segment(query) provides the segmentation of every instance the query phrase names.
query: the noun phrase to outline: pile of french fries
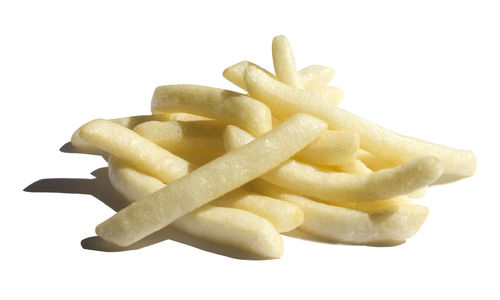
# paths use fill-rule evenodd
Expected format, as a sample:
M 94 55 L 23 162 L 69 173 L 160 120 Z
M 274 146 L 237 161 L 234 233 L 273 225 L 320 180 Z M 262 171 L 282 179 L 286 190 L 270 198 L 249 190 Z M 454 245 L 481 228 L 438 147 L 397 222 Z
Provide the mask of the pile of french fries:
M 222 73 L 226 79 L 245 90 L 247 94 L 209 87 L 190 85 L 169 85 L 156 88 L 151 105 L 152 115 L 128 117 L 110 120 L 96 119 L 80 127 L 72 136 L 72 144 L 85 153 L 105 155 L 108 159 L 109 178 L 112 185 L 130 204 L 97 226 L 96 231 L 101 238 L 118 246 L 126 247 L 167 226 L 172 226 L 191 235 L 270 258 L 282 257 L 283 243 L 280 233 L 297 229 L 328 241 L 351 244 L 389 244 L 401 243 L 415 234 L 428 216 L 428 208 L 412 203 L 411 198 L 422 197 L 428 187 L 435 182 L 447 182 L 474 175 L 477 160 L 472 152 L 458 150 L 400 135 L 376 125 L 337 107 L 343 97 L 342 89 L 327 85 L 334 75 L 335 69 L 314 64 L 297 72 L 290 44 L 283 35 L 273 38 L 272 51 L 275 75 L 246 60 L 229 67 Z

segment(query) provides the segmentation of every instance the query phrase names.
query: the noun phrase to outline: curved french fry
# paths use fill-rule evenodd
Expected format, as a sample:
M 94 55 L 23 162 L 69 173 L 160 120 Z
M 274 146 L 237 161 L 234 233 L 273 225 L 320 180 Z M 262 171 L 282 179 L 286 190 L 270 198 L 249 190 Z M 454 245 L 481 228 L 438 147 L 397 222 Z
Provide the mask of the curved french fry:
M 134 131 L 149 140 L 173 153 L 178 153 L 191 151 L 195 150 L 199 152 L 213 152 L 220 153 L 225 152 L 222 137 L 223 132 L 226 126 L 223 124 L 214 120 L 206 120 L 202 121 L 190 121 L 186 122 L 178 121 L 171 121 L 161 122 L 155 121 L 145 122 L 135 127 Z
M 441 161 L 436 157 L 428 156 L 426 157 L 418 157 L 400 166 L 390 169 L 382 170 L 368 174 L 353 174 L 339 173 L 290 159 L 263 175 L 262 179 L 279 186 L 304 195 L 317 198 L 330 203 L 359 202 L 368 201 L 383 200 L 406 194 L 428 185 L 436 180 L 442 173 Z M 249 136 L 228 126 L 224 134 L 226 150 L 231 151 L 240 147 L 250 140 Z
M 295 154 L 319 136 L 327 127 L 326 123 L 318 119 L 305 114 L 297 114 L 262 136 L 248 144 L 224 155 L 196 169 L 187 175 L 171 183 L 167 186 L 133 203 L 96 227 L 96 233 L 104 239 L 112 243 L 122 246 L 127 246 L 168 225 L 180 217 L 264 174 Z
M 242 249 L 265 257 L 278 258 L 283 255 L 283 242 L 278 232 L 266 219 L 239 209 L 216 207 L 208 204 L 183 216 L 171 224 L 171 226 L 195 236 L 218 243 Z M 130 203 L 157 191 L 165 186 L 160 180 L 140 172 L 114 157 L 110 155 L 108 171 L 111 183 L 116 190 Z
M 109 120 L 111 121 L 125 127 L 129 129 L 133 129 L 137 125 L 143 122 L 152 121 L 165 121 L 169 120 L 169 116 L 162 114 L 158 114 L 156 115 L 142 115 L 111 119 Z M 71 144 L 86 153 L 91 154 L 102 155 L 106 153 L 100 149 L 93 146 L 80 138 L 79 133 L 80 129 L 77 129 L 73 134 L 71 138 Z
M 335 165 L 345 163 L 351 161 L 355 158 L 359 144 L 359 138 L 355 132 L 349 131 L 326 130 L 319 138 L 295 155 L 295 158 L 314 164 L 325 165 Z M 223 133 L 224 139 L 224 146 L 227 151 L 237 148 L 252 141 L 255 138 L 247 132 L 235 126 L 229 125 Z
M 379 243 L 400 242 L 409 238 L 415 234 L 424 222 L 428 214 L 428 208 L 417 205 L 400 205 L 394 213 L 375 215 L 371 215 L 363 212 L 317 202 L 302 196 L 296 195 L 258 179 L 251 183 L 252 188 L 259 193 L 294 203 L 301 207 L 304 213 L 304 223 L 298 228 L 309 233 L 331 241 L 355 244 L 370 244 Z
M 365 120 L 335 106 L 321 98 L 304 91 L 290 87 L 274 79 L 255 67 L 249 65 L 245 74 L 245 81 L 250 96 L 265 103 L 279 119 L 284 119 L 298 112 L 308 113 L 326 121 L 331 129 L 343 129 L 352 130 L 358 133 L 360 137 L 360 147 L 396 164 L 400 164 L 420 156 L 430 155 L 438 157 L 442 161 L 445 174 L 466 177 L 474 174 L 476 166 L 476 158 L 472 152 L 458 150 L 400 135 Z
M 299 226 L 303 221 L 303 213 L 299 207 L 288 202 L 260 195 L 241 189 L 237 189 L 211 202 L 211 205 L 237 208 L 249 211 L 270 221 L 276 228 L 280 232 L 287 232 L 292 230 Z
M 272 42 L 272 51 L 273 63 L 277 79 L 282 82 L 288 85 L 296 88 L 303 89 L 303 87 L 299 73 L 297 71 L 295 61 L 291 47 L 288 40 L 285 36 L 275 36 Z
M 118 157 L 126 161 L 135 167 L 149 174 L 158 178 L 164 182 L 168 183 L 187 174 L 194 169 L 193 165 L 141 136 L 134 131 L 110 121 L 101 119 L 97 119 L 86 124 L 79 129 L 79 137 L 91 145 Z
M 262 103 L 244 95 L 234 92 L 226 90 L 208 87 L 193 85 L 170 85 L 157 87 L 154 93 L 151 105 L 151 109 L 154 114 L 159 113 L 184 112 L 196 114 L 207 117 L 216 119 L 227 124 L 233 124 L 245 129 L 257 136 L 259 136 L 270 130 L 272 126 L 271 114 L 269 108 Z

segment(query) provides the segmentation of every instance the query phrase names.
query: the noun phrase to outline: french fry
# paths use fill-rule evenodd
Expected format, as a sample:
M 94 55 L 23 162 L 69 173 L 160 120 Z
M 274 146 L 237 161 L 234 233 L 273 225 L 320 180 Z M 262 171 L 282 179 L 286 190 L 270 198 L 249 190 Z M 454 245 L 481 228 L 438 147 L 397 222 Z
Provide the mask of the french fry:
M 350 174 L 333 172 L 329 170 L 290 159 L 263 175 L 262 179 L 279 186 L 304 195 L 320 199 L 325 202 L 334 203 L 357 202 L 383 200 L 406 194 L 428 185 L 436 180 L 442 173 L 442 167 L 438 157 L 428 156 L 426 157 L 418 157 L 400 166 L 390 169 L 382 170 L 368 174 Z M 251 139 L 246 135 L 228 126 L 224 134 L 226 150 L 231 151 L 242 146 Z
M 168 183 L 187 174 L 195 168 L 192 164 L 173 154 L 129 129 L 113 122 L 101 119 L 97 119 L 86 124 L 79 129 L 79 137 L 94 147 L 98 148 L 128 162 L 138 169 L 158 178 L 164 182 Z
M 301 83 L 306 89 L 313 88 L 317 86 L 326 85 L 333 77 L 335 73 L 334 69 L 329 67 L 318 65 L 312 65 L 298 71 L 301 78 Z M 251 62 L 245 60 L 226 68 L 223 72 L 223 77 L 244 90 L 247 90 L 246 85 L 244 79 L 244 74 L 248 66 L 251 65 L 258 68 L 264 72 L 270 77 L 275 78 L 274 74 L 259 66 Z
M 272 53 L 274 69 L 275 69 L 276 78 L 283 83 L 296 88 L 303 89 L 303 87 L 299 73 L 297 71 L 295 61 L 291 47 L 288 40 L 285 36 L 276 36 L 272 42 Z
M 299 207 L 291 203 L 269 197 L 264 196 L 247 191 L 244 189 L 237 189 L 211 202 L 211 205 L 237 208 L 249 211 L 270 221 L 276 228 L 280 232 L 287 232 L 292 230 L 299 226 L 303 221 L 303 213 Z
M 428 208 L 417 205 L 399 205 L 397 211 L 388 214 L 372 215 L 362 212 L 350 209 L 322 203 L 314 201 L 303 196 L 297 195 L 265 182 L 263 180 L 257 179 L 251 183 L 252 188 L 259 193 L 294 203 L 301 207 L 304 213 L 304 223 L 298 228 L 306 232 L 330 241 L 354 244 L 359 244 L 394 243 L 401 242 L 409 238 L 415 234 L 424 222 L 428 214 Z
M 193 114 L 182 112 L 178 112 L 176 113 L 166 113 L 162 115 L 165 115 L 168 119 L 168 121 L 198 121 L 211 120 L 213 119 Z
M 265 257 L 278 258 L 282 256 L 283 250 L 283 242 L 278 232 L 266 219 L 239 209 L 217 207 L 208 204 L 180 218 L 170 225 L 175 228 L 197 237 L 225 245 L 245 250 Z M 108 170 L 111 183 L 116 190 L 130 203 L 157 191 L 165 186 L 160 180 L 140 172 L 115 157 L 110 156 Z M 290 205 L 301 211 L 294 204 Z
M 343 99 L 344 95 L 342 89 L 335 87 L 324 85 L 329 82 L 335 73 L 334 69 L 328 67 L 317 65 L 312 65 L 299 71 L 298 73 L 305 88 L 311 93 L 323 98 L 331 103 L 335 105 L 339 104 Z M 247 90 L 244 78 L 244 74 L 247 67 L 251 65 L 261 70 L 271 77 L 276 78 L 272 73 L 257 65 L 248 61 L 242 61 L 225 69 L 223 75 L 226 79 L 244 90 Z
M 145 122 L 135 127 L 134 131 L 149 140 L 173 153 L 179 153 L 192 151 L 203 152 L 210 152 L 221 153 L 225 152 L 222 137 L 225 126 L 224 124 L 214 120 L 205 120 L 203 121 L 190 121 L 186 122 L 180 121 L 171 121 L 161 122 L 155 121 Z
M 351 161 L 355 158 L 359 144 L 359 138 L 356 133 L 349 131 L 337 131 L 327 130 L 315 141 L 294 156 L 296 157 L 294 158 L 314 164 L 323 165 L 335 165 L 345 163 Z M 224 146 L 227 151 L 237 148 L 253 140 L 255 138 L 247 132 L 235 126 L 230 125 L 226 129 L 223 135 L 224 136 Z
M 260 102 L 241 94 L 226 90 L 208 87 L 193 85 L 171 85 L 157 87 L 154 93 L 151 105 L 151 109 L 154 114 L 159 113 L 183 112 L 192 113 L 207 117 L 216 119 L 227 124 L 233 124 L 245 129 L 257 136 L 259 136 L 270 130 L 272 126 L 271 114 L 269 108 Z
M 372 173 L 372 170 L 367 167 L 363 162 L 357 159 L 354 159 L 350 161 L 349 162 L 340 164 L 336 166 L 337 169 L 342 172 L 354 174 L 368 174 Z
M 329 83 L 334 76 L 336 71 L 332 68 L 324 66 L 318 65 L 311 65 L 304 68 L 299 71 L 300 76 L 302 85 L 308 90 L 313 89 L 317 86 L 324 86 Z M 244 78 L 244 72 L 241 77 Z
M 362 149 L 358 150 L 357 158 L 370 169 L 373 171 L 378 171 L 378 170 L 391 168 L 396 166 L 396 164 L 390 162 L 377 156 Z
M 264 174 L 295 154 L 314 140 L 328 127 L 323 121 L 305 114 L 297 114 L 262 136 L 248 144 L 224 155 L 204 165 L 185 176 L 171 183 L 167 186 L 133 203 L 96 227 L 96 233 L 104 239 L 117 245 L 127 246 L 168 225 L 180 217 Z
M 155 115 L 143 115 L 127 117 L 111 119 L 111 121 L 127 128 L 132 129 L 137 125 L 143 122 L 150 121 L 165 121 L 169 119 L 169 117 L 163 114 L 159 114 Z M 84 152 L 89 154 L 102 155 L 106 153 L 81 139 L 79 135 L 79 128 L 73 134 L 71 140 L 71 144 L 79 149 Z
M 442 162 L 445 174 L 460 177 L 466 177 L 474 174 L 476 165 L 476 159 L 473 152 L 458 150 L 400 135 L 365 120 L 339 108 L 323 99 L 308 92 L 290 87 L 274 79 L 255 67 L 249 65 L 245 74 L 245 81 L 250 96 L 265 103 L 279 119 L 284 119 L 298 112 L 304 112 L 322 119 L 329 124 L 330 129 L 341 129 L 352 130 L 358 133 L 360 137 L 360 146 L 364 149 L 393 163 L 400 164 L 420 156 L 430 155 L 438 157 Z

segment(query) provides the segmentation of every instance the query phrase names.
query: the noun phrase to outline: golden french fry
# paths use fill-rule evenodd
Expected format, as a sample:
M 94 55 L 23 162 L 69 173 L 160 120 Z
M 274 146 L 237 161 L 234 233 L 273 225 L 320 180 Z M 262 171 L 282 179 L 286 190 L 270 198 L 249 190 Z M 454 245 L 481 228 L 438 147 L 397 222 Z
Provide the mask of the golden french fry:
M 193 165 L 139 135 L 134 131 L 110 121 L 101 119 L 97 119 L 86 124 L 79 129 L 79 137 L 94 147 L 98 148 L 126 161 L 138 169 L 158 178 L 164 182 L 168 183 L 187 174 L 194 169 Z
M 299 207 L 288 202 L 257 194 L 241 189 L 237 189 L 211 202 L 211 205 L 237 208 L 249 211 L 270 221 L 276 228 L 280 232 L 287 232 L 292 230 L 299 226 L 303 221 L 303 213 Z
M 134 131 L 149 140 L 175 154 L 185 152 L 190 152 L 194 151 L 201 152 L 211 152 L 220 153 L 225 152 L 222 137 L 223 132 L 226 126 L 224 124 L 214 120 L 206 120 L 202 121 L 190 121 L 186 122 L 180 121 L 171 121 L 161 122 L 155 121 L 145 122 L 135 127 Z
M 313 89 L 317 86 L 326 85 L 334 77 L 335 73 L 335 69 L 329 67 L 318 65 L 311 65 L 304 68 L 299 71 L 300 76 L 302 85 L 308 90 Z M 244 72 L 242 75 L 243 82 L 244 81 L 243 76 L 244 78 Z
M 290 87 L 274 79 L 255 67 L 249 65 L 245 74 L 245 81 L 250 96 L 265 103 L 279 119 L 284 119 L 298 112 L 303 112 L 313 115 L 326 121 L 331 129 L 343 129 L 352 130 L 358 133 L 360 137 L 360 146 L 364 149 L 396 164 L 400 164 L 420 156 L 430 155 L 438 157 L 442 162 L 445 174 L 466 177 L 474 174 L 476 165 L 476 158 L 472 152 L 458 150 L 400 135 L 365 120 L 339 108 L 323 99 L 301 90 Z
M 379 243 L 400 242 L 409 238 L 415 234 L 424 222 L 428 214 L 428 208 L 417 205 L 400 205 L 394 213 L 376 215 L 372 215 L 362 212 L 350 209 L 326 204 L 314 201 L 305 197 L 294 194 L 265 182 L 257 178 L 251 184 L 252 188 L 259 193 L 294 203 L 301 207 L 304 213 L 304 223 L 298 228 L 306 232 L 331 241 L 356 244 L 370 244 Z
M 195 236 L 221 244 L 245 250 L 265 257 L 278 258 L 282 256 L 283 250 L 283 242 L 278 232 L 265 218 L 238 209 L 217 207 L 207 204 L 199 209 L 185 215 L 171 224 L 171 226 Z M 160 180 L 140 172 L 115 157 L 109 156 L 109 175 L 112 186 L 130 203 L 134 202 L 166 186 Z M 292 204 L 293 207 L 298 208 Z
M 329 170 L 290 159 L 263 175 L 262 179 L 279 186 L 304 195 L 320 199 L 325 202 L 334 203 L 357 202 L 383 200 L 406 194 L 428 185 L 436 180 L 443 173 L 439 158 L 431 156 L 418 157 L 400 166 L 391 169 L 383 170 L 368 174 L 350 174 L 333 172 Z M 252 140 L 251 136 L 242 134 L 241 130 L 237 130 L 229 126 L 224 133 L 226 151 L 232 151 Z
M 166 226 L 180 217 L 262 175 L 275 167 L 302 149 L 314 140 L 328 127 L 323 121 L 305 114 L 297 114 L 262 136 L 248 144 L 224 155 L 204 165 L 156 192 L 147 196 L 123 209 L 107 220 L 97 226 L 96 233 L 104 239 L 112 243 L 122 246 L 127 246 Z
M 296 88 L 303 89 L 303 87 L 299 73 L 297 71 L 295 61 L 291 47 L 288 40 L 285 36 L 276 36 L 272 42 L 272 49 L 273 63 L 277 79 L 285 84 Z
M 272 128 L 271 114 L 269 108 L 260 102 L 241 94 L 226 90 L 208 87 L 193 85 L 171 85 L 157 87 L 153 96 L 151 107 L 153 113 L 160 113 L 183 112 L 192 113 L 215 119 L 227 124 L 234 124 L 258 136 L 263 134 Z
M 295 155 L 295 158 L 314 164 L 325 165 L 335 165 L 351 161 L 355 158 L 359 144 L 359 138 L 355 132 L 349 131 L 326 130 L 319 138 Z M 224 136 L 224 146 L 227 151 L 237 148 L 252 141 L 255 138 L 247 132 L 235 126 L 230 125 L 226 129 L 223 135 Z
M 127 117 L 111 119 L 110 121 L 114 122 L 127 128 L 132 129 L 137 125 L 143 122 L 150 121 L 168 121 L 168 116 L 161 114 L 156 115 L 143 115 Z M 79 133 L 79 128 L 73 134 L 71 140 L 71 144 L 79 149 L 84 152 L 90 154 L 102 155 L 106 153 L 100 149 L 93 146 L 80 138 Z

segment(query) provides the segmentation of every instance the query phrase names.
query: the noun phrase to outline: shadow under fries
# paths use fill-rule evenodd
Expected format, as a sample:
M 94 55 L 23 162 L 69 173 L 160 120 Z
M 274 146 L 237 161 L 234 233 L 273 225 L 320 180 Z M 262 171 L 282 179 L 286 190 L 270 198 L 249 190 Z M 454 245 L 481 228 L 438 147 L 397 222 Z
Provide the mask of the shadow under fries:
M 92 179 L 72 178 L 53 178 L 41 179 L 27 186 L 23 191 L 30 192 L 65 193 L 72 194 L 86 194 L 91 195 L 99 200 L 117 212 L 128 204 L 123 198 L 112 186 L 109 180 L 107 167 L 103 167 L 95 170 L 90 174 L 96 177 Z M 268 258 L 263 257 L 241 250 L 235 248 L 214 243 L 198 238 L 177 230 L 171 226 L 167 227 L 150 235 L 128 247 L 120 247 L 112 244 L 104 240 L 97 236 L 90 237 L 82 240 L 81 245 L 85 249 L 108 252 L 125 251 L 134 250 L 149 246 L 168 239 L 178 242 L 209 252 L 237 259 L 248 260 L 263 260 Z M 73 146 L 69 143 L 60 148 L 62 152 L 72 153 Z

